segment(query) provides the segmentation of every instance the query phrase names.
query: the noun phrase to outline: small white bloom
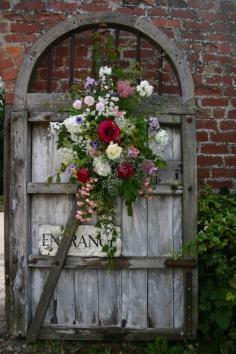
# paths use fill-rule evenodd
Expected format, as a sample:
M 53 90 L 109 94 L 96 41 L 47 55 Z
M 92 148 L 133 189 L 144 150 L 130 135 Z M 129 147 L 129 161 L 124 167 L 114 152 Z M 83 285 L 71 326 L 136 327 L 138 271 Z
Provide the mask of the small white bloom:
M 165 130 L 161 129 L 155 134 L 155 141 L 156 143 L 161 145 L 162 146 L 166 145 L 168 142 L 169 138 L 168 134 Z
M 78 134 L 82 131 L 82 125 L 77 123 L 77 116 L 71 116 L 64 120 L 63 124 L 66 128 L 70 134 L 71 135 L 71 139 L 75 142 L 77 142 L 78 138 Z
M 76 156 L 77 155 L 72 149 L 68 149 L 68 148 L 63 147 L 57 150 L 57 157 L 60 162 L 66 165 L 73 161 L 73 160 Z
M 150 83 L 146 80 L 142 80 L 144 81 L 141 81 L 139 85 L 138 84 L 136 88 L 140 96 L 144 97 L 144 96 L 148 97 L 152 95 L 153 91 L 153 86 L 149 84 Z
M 101 156 L 99 157 L 95 157 L 93 161 L 94 172 L 101 176 L 105 177 L 109 175 L 111 172 L 111 168 L 108 162 L 104 160 L 105 159 Z
M 63 123 L 55 122 L 50 122 L 49 129 L 50 133 L 56 136 L 58 135 L 58 131 L 59 131 Z
M 99 101 L 96 105 L 96 110 L 100 112 L 103 112 L 105 108 L 105 106 L 103 102 L 101 101 Z
M 73 108 L 78 109 L 76 110 L 80 110 L 82 106 L 82 100 L 78 100 L 80 99 L 76 100 L 75 100 L 73 104 Z
M 110 142 L 109 146 L 107 147 L 106 152 L 107 157 L 111 160 L 114 160 L 120 157 L 121 154 L 123 149 L 116 143 Z
M 84 103 L 88 106 L 90 106 L 94 105 L 95 101 L 94 97 L 90 96 L 86 96 L 84 99 Z
M 107 76 L 111 75 L 112 71 L 112 69 L 110 67 L 106 66 L 102 67 L 101 67 L 99 71 L 99 77 L 102 78 L 106 75 L 109 75 Z

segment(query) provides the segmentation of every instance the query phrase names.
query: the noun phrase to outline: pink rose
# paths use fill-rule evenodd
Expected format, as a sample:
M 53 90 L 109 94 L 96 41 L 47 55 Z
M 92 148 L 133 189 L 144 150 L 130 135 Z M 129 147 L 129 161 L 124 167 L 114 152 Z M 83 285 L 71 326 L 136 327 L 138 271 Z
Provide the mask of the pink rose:
M 80 110 L 82 106 L 82 100 L 78 100 L 80 99 L 76 100 L 75 100 L 73 104 L 73 108 L 78 109 L 76 110 Z
M 132 148 L 131 146 L 128 150 L 128 156 L 135 158 L 140 154 L 138 153 L 140 153 L 138 149 L 132 146 Z
M 119 96 L 123 98 L 127 98 L 128 97 L 134 93 L 134 90 L 129 81 L 125 80 L 126 81 L 118 81 L 117 86 L 117 91 Z
M 100 112 L 103 112 L 105 108 L 105 107 L 104 103 L 100 101 L 100 103 L 99 101 L 96 105 L 96 110 Z
M 87 96 L 84 98 L 84 102 L 87 106 L 91 106 L 94 105 L 95 101 L 95 99 L 91 96 Z

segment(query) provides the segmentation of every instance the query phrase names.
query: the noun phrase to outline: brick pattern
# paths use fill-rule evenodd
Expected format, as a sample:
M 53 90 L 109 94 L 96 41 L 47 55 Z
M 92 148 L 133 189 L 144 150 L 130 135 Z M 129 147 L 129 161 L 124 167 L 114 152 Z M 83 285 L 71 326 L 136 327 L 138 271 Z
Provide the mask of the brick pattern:
M 80 1 L 66 0 L 48 1 L 44 0 L 26 1 L 0 0 L 0 74 L 6 83 L 8 103 L 12 103 L 16 77 L 24 56 L 37 37 L 54 25 L 73 14 L 79 13 L 105 11 L 117 11 L 130 14 L 146 16 L 152 21 L 154 25 L 162 29 L 185 53 L 189 61 L 194 80 L 197 106 L 198 171 L 200 183 L 207 183 L 216 188 L 227 187 L 235 190 L 236 164 L 236 132 L 235 128 L 236 110 L 236 4 L 234 0 L 223 1 L 215 0 L 148 0 L 144 1 L 106 0 L 84 0 Z M 63 79 L 63 71 L 66 67 L 65 60 L 58 49 L 58 58 L 56 59 L 60 69 L 51 84 L 55 86 L 57 81 Z M 86 49 L 78 47 L 84 55 L 79 59 L 78 68 L 83 68 L 87 67 Z M 45 90 L 45 70 L 42 66 L 37 80 L 41 79 L 41 90 Z M 165 81 L 174 80 L 170 68 L 166 67 Z M 126 53 L 127 57 L 132 56 L 132 48 L 130 53 Z M 175 93 L 176 89 L 172 92 L 170 84 L 169 93 Z M 146 62 L 146 70 L 148 66 Z

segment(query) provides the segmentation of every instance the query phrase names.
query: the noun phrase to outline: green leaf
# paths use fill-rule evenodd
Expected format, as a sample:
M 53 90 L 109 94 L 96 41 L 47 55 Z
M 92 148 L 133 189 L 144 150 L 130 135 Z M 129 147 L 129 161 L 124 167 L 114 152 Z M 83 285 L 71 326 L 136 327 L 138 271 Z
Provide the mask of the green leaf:
M 57 184 L 61 183 L 60 173 L 57 173 L 56 178 L 56 183 L 59 183 Z
M 49 176 L 47 179 L 47 183 L 48 185 L 52 184 L 53 178 L 53 176 Z
M 225 309 L 218 309 L 217 311 L 216 309 L 212 316 L 214 320 L 215 320 L 217 324 L 221 329 L 225 330 L 229 327 L 230 321 L 230 316 L 231 314 L 229 310 Z

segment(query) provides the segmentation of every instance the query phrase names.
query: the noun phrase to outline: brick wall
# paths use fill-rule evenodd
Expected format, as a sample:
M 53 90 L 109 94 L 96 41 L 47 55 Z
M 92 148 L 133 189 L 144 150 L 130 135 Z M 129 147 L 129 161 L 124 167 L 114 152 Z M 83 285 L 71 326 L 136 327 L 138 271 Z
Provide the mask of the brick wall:
M 0 74 L 6 83 L 8 104 L 12 102 L 14 95 L 14 88 L 17 74 L 25 53 L 31 46 L 35 39 L 54 25 L 72 14 L 107 10 L 149 17 L 155 26 L 163 30 L 185 53 L 190 63 L 190 67 L 194 78 L 197 108 L 198 171 L 199 182 L 207 183 L 216 188 L 227 187 L 236 190 L 236 168 L 236 1 L 210 0 L 148 0 L 144 1 L 134 0 L 83 0 L 79 1 L 67 0 L 62 1 L 44 0 L 27 1 L 23 0 L 0 0 Z

